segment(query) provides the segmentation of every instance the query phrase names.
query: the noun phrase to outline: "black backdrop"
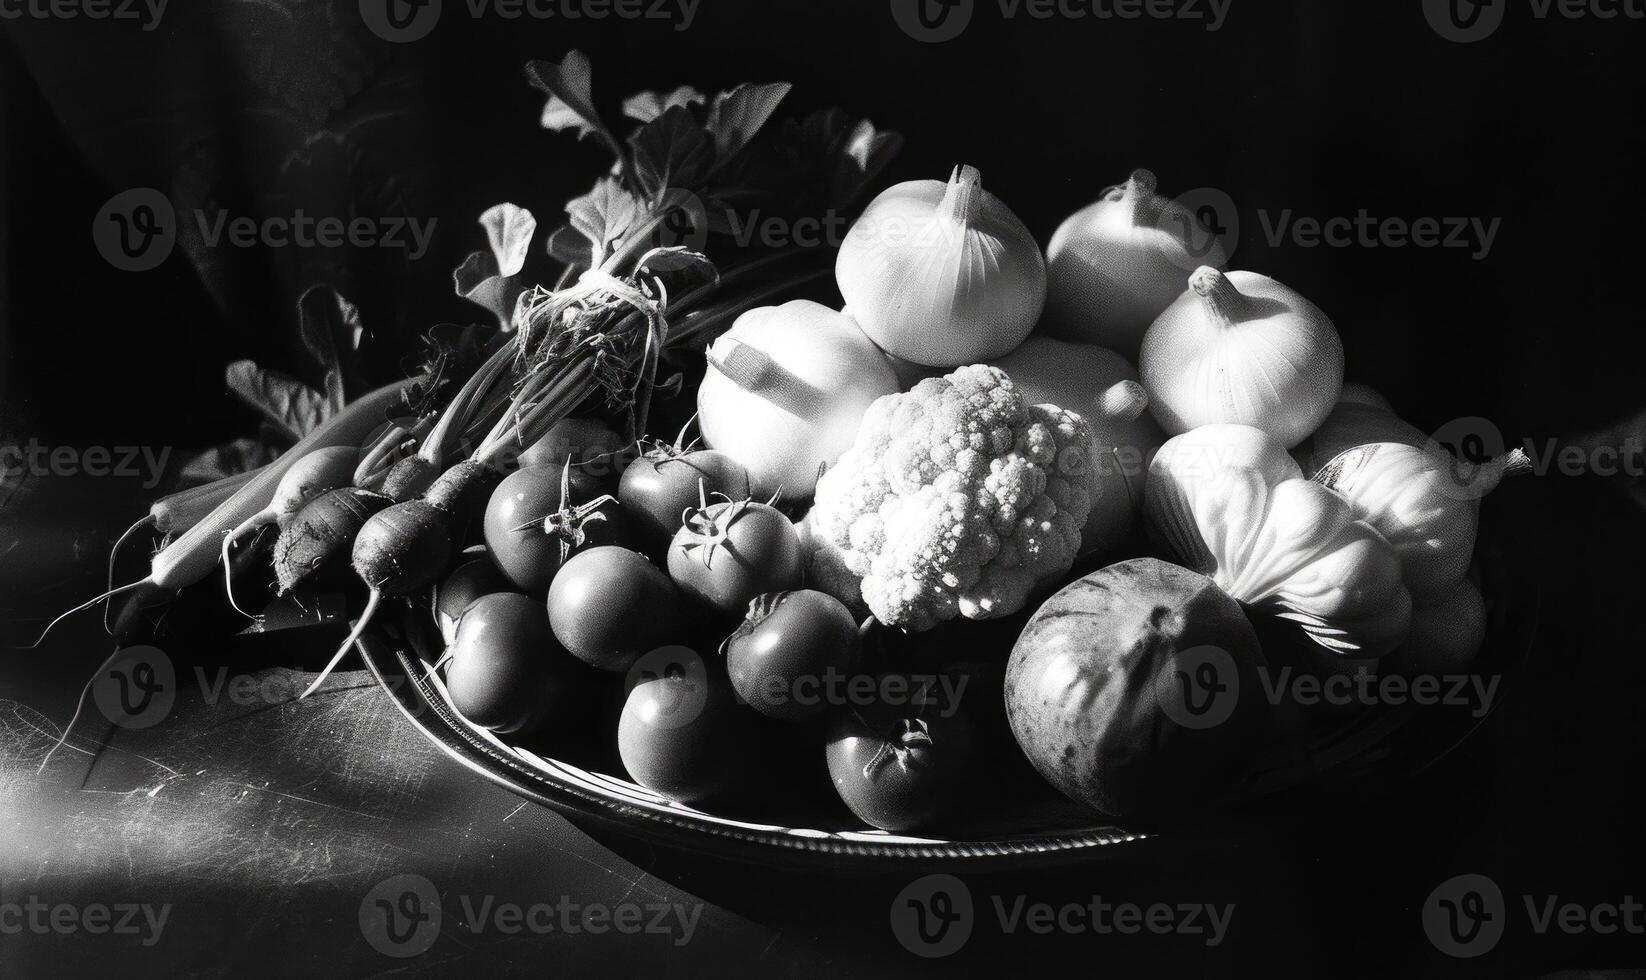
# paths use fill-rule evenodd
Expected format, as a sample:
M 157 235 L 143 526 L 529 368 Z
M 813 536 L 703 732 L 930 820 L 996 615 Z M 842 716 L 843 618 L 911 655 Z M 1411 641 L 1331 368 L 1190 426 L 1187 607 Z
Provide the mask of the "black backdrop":
M 0 55 L 0 422 L 51 444 L 203 446 L 254 429 L 256 416 L 224 394 L 222 366 L 240 356 L 294 369 L 293 307 L 303 285 L 332 281 L 363 306 L 382 373 L 417 330 L 473 313 L 450 295 L 448 270 L 482 239 L 472 220 L 487 204 L 511 199 L 547 218 L 604 166 L 597 150 L 536 128 L 540 98 L 522 82 L 521 63 L 576 47 L 592 55 L 598 100 L 611 114 L 630 91 L 689 83 L 708 91 L 746 80 L 791 79 L 799 107 L 839 103 L 909 137 L 892 178 L 944 175 L 956 161 L 971 162 L 1039 235 L 1139 164 L 1154 168 L 1166 190 L 1219 187 L 1239 204 L 1246 225 L 1233 263 L 1293 283 L 1332 314 L 1346 340 L 1351 376 L 1383 387 L 1413 421 L 1432 428 L 1460 415 L 1482 414 L 1515 438 L 1584 432 L 1640 409 L 1641 94 L 1646 22 L 1536 20 L 1528 3 L 1511 4 L 1496 36 L 1466 46 L 1432 32 L 1417 0 L 1325 2 L 1237 0 L 1222 32 L 1172 22 L 1006 21 L 984 1 L 963 37 L 944 44 L 915 44 L 896 27 L 885 2 L 784 4 L 704 0 L 690 31 L 653 23 L 584 25 L 447 17 L 427 40 L 396 47 L 362 28 L 354 1 L 180 5 L 156 32 L 82 22 L 4 21 Z M 1309 881 L 1309 932 L 1286 940 L 1371 969 L 1360 944 L 1423 948 L 1412 912 L 1431 883 L 1458 871 L 1487 870 L 1514 891 L 1610 902 L 1639 887 L 1640 702 L 1646 687 L 1638 624 L 1641 511 L 1625 497 L 1584 481 L 1524 481 L 1498 495 L 1537 526 L 1515 528 L 1544 575 L 1539 664 L 1469 757 L 1351 827 L 1321 827 L 1291 879 Z M 151 273 L 118 273 L 92 248 L 91 219 L 110 194 L 139 185 L 252 213 L 400 213 L 440 219 L 434 252 L 419 263 L 397 263 L 376 255 L 249 251 L 194 265 L 181 251 Z M 1480 262 L 1463 250 L 1272 248 L 1254 214 L 1289 209 L 1300 215 L 1503 218 L 1494 249 Z M 1638 963 L 1638 937 L 1520 937 L 1480 969 L 1520 975 L 1558 966 Z M 60 606 L 95 578 L 92 559 L 63 595 L 38 607 Z M 1411 863 L 1407 879 L 1375 872 Z
M 1156 170 L 1166 192 L 1213 186 L 1231 195 L 1246 222 L 1233 263 L 1292 283 L 1331 313 L 1347 343 L 1351 376 L 1389 389 L 1412 420 L 1433 427 L 1461 414 L 1484 414 L 1508 433 L 1538 436 L 1592 427 L 1639 406 L 1638 254 L 1641 73 L 1629 66 L 1646 35 L 1642 21 L 1536 19 L 1529 4 L 1511 5 L 1497 35 L 1467 46 L 1442 39 L 1426 23 L 1419 0 L 1374 3 L 1236 2 L 1221 32 L 1182 22 L 1004 19 L 996 2 L 979 2 L 970 27 L 953 42 L 917 44 L 898 29 L 885 3 L 782 4 L 704 0 L 687 31 L 659 22 L 472 19 L 450 10 L 425 41 L 393 46 L 363 31 L 353 2 L 332 4 L 177 6 L 153 33 L 114 23 L 9 21 L 4 81 L 6 148 L 5 402 L 13 422 L 60 443 L 127 438 L 190 447 L 249 430 L 254 418 L 222 394 L 221 366 L 245 355 L 279 367 L 289 360 L 294 295 L 310 281 L 334 280 L 366 308 L 368 324 L 391 351 L 428 323 L 472 315 L 448 290 L 448 270 L 482 240 L 472 218 L 489 203 L 511 199 L 549 217 L 603 166 L 596 149 L 536 128 L 539 97 L 521 81 L 522 62 L 580 47 L 593 57 L 597 100 L 612 113 L 630 91 L 688 83 L 707 91 L 745 80 L 793 80 L 797 106 L 841 104 L 909 137 L 893 176 L 938 176 L 965 160 L 1044 238 L 1064 215 L 1140 164 Z M 181 251 L 152 273 L 116 272 L 92 250 L 89 221 L 109 194 L 139 184 L 214 200 L 256 215 L 301 203 L 439 218 L 435 249 L 411 265 L 371 255 L 236 254 L 200 270 Z M 1485 261 L 1464 250 L 1270 247 L 1256 210 L 1297 215 L 1502 218 L 1501 231 Z M 304 161 L 275 171 L 295 149 Z

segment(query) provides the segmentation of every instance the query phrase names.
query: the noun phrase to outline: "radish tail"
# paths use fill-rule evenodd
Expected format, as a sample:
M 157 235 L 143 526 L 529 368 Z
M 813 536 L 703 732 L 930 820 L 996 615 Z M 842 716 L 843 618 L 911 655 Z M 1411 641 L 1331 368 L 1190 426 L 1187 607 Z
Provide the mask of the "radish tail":
M 99 666 L 88 679 L 79 694 L 74 711 L 69 721 L 62 731 L 57 741 L 43 758 L 37 773 L 43 773 L 55 752 L 66 744 L 67 739 L 83 712 L 87 697 L 100 674 L 114 661 L 121 651 L 121 647 L 117 646 L 114 650 Z
M 149 583 L 147 578 L 112 589 L 66 611 L 50 622 L 34 642 L 19 649 L 34 649 L 40 646 L 54 627 L 63 620 L 77 613 L 85 610 L 106 600 Z
M 107 588 L 113 591 L 117 559 L 120 552 L 131 537 L 142 527 L 156 525 L 154 514 L 150 513 L 132 524 L 111 546 L 108 562 Z M 112 602 L 104 611 L 104 624 L 105 632 L 112 632 L 111 614 L 112 610 Z
M 221 563 L 223 567 L 225 591 L 232 608 L 242 615 L 252 619 L 252 615 L 239 607 L 233 593 L 232 571 L 230 564 L 230 553 L 232 543 L 244 534 L 265 525 L 272 520 L 267 511 L 263 511 L 248 518 L 224 537 L 221 549 Z
M 381 590 L 373 589 L 370 593 L 368 602 L 356 624 L 341 646 L 312 683 L 299 695 L 297 700 L 303 700 L 313 693 L 337 666 L 357 641 L 372 618 L 382 596 Z

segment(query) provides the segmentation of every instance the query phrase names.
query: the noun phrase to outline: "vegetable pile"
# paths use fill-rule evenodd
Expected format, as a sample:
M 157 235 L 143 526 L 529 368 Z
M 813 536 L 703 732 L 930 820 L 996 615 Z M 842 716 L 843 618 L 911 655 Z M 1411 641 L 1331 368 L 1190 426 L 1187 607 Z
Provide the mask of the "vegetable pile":
M 778 121 L 787 85 L 743 85 L 708 99 L 690 88 L 636 94 L 622 104 L 634 130 L 621 139 L 595 109 L 587 60 L 575 52 L 526 72 L 547 98 L 541 123 L 605 147 L 614 164 L 543 239 L 529 210 L 501 203 L 481 217 L 490 245 L 456 271 L 457 291 L 494 315 L 465 348 L 435 341 L 427 372 L 360 398 L 263 470 L 188 497 L 193 523 L 158 554 L 146 580 L 111 590 L 158 598 L 203 581 L 235 551 L 269 554 L 268 573 L 231 584 L 236 610 L 347 579 L 365 602 L 349 636 L 305 697 L 386 612 L 432 618 L 447 649 L 434 669 L 455 709 L 473 725 L 540 747 L 590 725 L 631 779 L 674 801 L 711 806 L 762 789 L 771 745 L 811 756 L 797 771 L 826 785 L 856 820 L 887 831 L 939 830 L 964 820 L 976 799 L 1053 788 L 1109 817 L 1146 823 L 1190 817 L 1234 794 L 1272 730 L 1265 704 L 1248 696 L 1213 730 L 1187 722 L 1162 692 L 1217 666 L 1257 692 L 1256 672 L 1302 648 L 1316 650 L 1316 669 L 1462 669 L 1484 640 L 1484 601 L 1470 573 L 1481 497 L 1522 464 L 1516 456 L 1468 466 L 1397 418 L 1380 395 L 1344 384 L 1344 345 L 1327 314 L 1294 290 L 1254 272 L 1222 270 L 1224 252 L 1195 247 L 1194 219 L 1141 170 L 1060 227 L 1046 251 L 973 167 L 891 186 L 867 203 L 837 252 L 756 247 L 725 233 L 752 210 L 795 216 L 853 210 L 897 151 L 901 140 L 834 108 Z M 530 265 L 546 253 L 559 267 L 550 284 L 532 283 Z

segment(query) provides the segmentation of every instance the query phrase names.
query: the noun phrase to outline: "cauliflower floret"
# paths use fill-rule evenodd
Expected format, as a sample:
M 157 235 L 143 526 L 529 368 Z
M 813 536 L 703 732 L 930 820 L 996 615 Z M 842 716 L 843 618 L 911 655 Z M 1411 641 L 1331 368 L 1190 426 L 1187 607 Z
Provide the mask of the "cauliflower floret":
M 881 397 L 868 408 L 852 447 L 819 482 L 809 524 L 816 577 L 835 583 L 856 576 L 858 596 L 881 622 L 923 631 L 956 616 L 984 620 L 1020 610 L 1037 584 L 1064 575 L 1072 565 L 1093 500 L 1095 471 L 1088 454 L 1089 426 L 1079 415 L 1053 406 L 1027 405 L 1003 370 L 985 364 L 958 368 L 945 377 L 925 379 L 909 392 Z

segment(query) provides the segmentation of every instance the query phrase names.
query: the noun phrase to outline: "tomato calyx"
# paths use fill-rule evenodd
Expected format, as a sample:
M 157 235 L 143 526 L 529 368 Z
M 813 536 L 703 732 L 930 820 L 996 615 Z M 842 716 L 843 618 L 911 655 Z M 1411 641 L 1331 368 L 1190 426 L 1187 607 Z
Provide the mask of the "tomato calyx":
M 699 505 L 685 509 L 682 513 L 682 526 L 688 531 L 680 545 L 688 555 L 700 556 L 705 568 L 711 568 L 716 550 L 726 543 L 736 522 L 757 503 L 751 498 L 736 500 L 721 492 L 707 493 L 705 480 L 699 479 Z M 711 504 L 709 498 L 719 498 L 719 502 Z M 778 498 L 774 494 L 772 503 Z
M 878 779 L 883 770 L 894 763 L 903 771 L 930 769 L 933 761 L 931 757 L 935 744 L 926 721 L 920 718 L 904 718 L 898 719 L 887 733 L 876 752 L 864 766 L 862 775 L 871 780 Z
M 745 617 L 729 635 L 721 642 L 718 651 L 722 657 L 726 656 L 730 645 L 735 641 L 748 637 L 771 616 L 792 593 L 791 590 L 761 594 L 751 600 Z
M 607 521 L 606 506 L 617 504 L 617 498 L 610 494 L 604 494 L 581 504 L 573 505 L 569 503 L 571 494 L 570 479 L 572 463 L 569 456 L 561 474 L 560 491 L 561 507 L 542 518 L 516 527 L 513 531 L 522 532 L 540 526 L 544 534 L 559 539 L 561 565 L 567 561 L 572 551 L 583 546 L 587 541 L 586 526 L 591 523 Z

